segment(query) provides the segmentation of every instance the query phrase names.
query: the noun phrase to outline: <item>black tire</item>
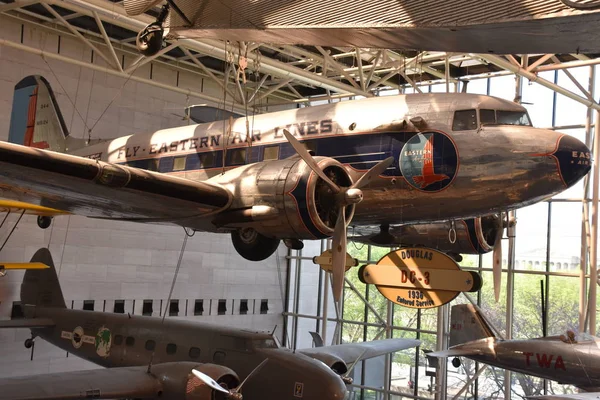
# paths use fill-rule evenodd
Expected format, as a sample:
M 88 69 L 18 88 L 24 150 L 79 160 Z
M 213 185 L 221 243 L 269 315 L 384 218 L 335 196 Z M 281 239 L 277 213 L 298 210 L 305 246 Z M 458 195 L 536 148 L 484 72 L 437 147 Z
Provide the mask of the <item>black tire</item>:
M 459 368 L 461 366 L 461 362 L 460 358 L 457 357 L 453 358 L 452 363 L 452 364 L 455 368 Z
M 52 217 L 46 216 L 38 216 L 37 219 L 37 223 L 39 228 L 44 229 L 46 229 L 51 225 L 52 221 Z
M 136 46 L 139 52 L 143 55 L 147 57 L 152 56 L 159 52 L 162 48 L 163 44 L 163 30 L 153 30 L 146 34 L 146 28 L 138 33 L 136 40 Z
M 29 338 L 25 340 L 24 344 L 25 348 L 30 349 L 33 345 L 33 340 L 30 338 Z
M 231 236 L 234 247 L 238 253 L 244 258 L 251 261 L 261 261 L 266 259 L 274 253 L 279 245 L 281 239 L 269 238 L 259 233 L 252 228 L 244 228 L 231 232 Z

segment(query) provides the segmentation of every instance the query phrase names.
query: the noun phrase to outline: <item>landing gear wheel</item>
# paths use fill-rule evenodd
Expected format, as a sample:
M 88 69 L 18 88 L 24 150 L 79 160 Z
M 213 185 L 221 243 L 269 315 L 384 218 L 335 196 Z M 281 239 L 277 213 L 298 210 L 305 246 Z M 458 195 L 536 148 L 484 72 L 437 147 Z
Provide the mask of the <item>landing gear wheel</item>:
M 37 223 L 39 228 L 44 229 L 46 229 L 51 225 L 52 221 L 52 217 L 46 216 L 38 216 L 37 219 Z
M 453 357 L 452 364 L 455 368 L 459 368 L 461 365 L 461 360 L 457 357 L 455 357 L 454 359 Z
M 280 241 L 279 239 L 269 238 L 261 234 L 252 228 L 243 228 L 232 232 L 231 236 L 234 247 L 239 254 L 244 258 L 251 261 L 261 261 L 266 259 L 273 254 L 279 245 Z
M 143 55 L 147 57 L 152 56 L 159 52 L 163 45 L 163 38 L 164 30 L 160 24 L 151 24 L 139 32 L 136 38 L 136 46 L 139 52 Z
M 34 342 L 32 338 L 29 338 L 25 340 L 24 344 L 25 348 L 29 349 L 33 346 Z

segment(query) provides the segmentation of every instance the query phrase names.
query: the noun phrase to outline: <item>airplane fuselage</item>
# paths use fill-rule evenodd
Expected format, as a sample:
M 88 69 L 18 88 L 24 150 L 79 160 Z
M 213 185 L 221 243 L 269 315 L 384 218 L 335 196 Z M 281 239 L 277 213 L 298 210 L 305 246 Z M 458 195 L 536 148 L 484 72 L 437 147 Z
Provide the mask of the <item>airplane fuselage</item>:
M 214 325 L 180 320 L 168 319 L 163 324 L 160 318 L 145 317 L 55 308 L 36 308 L 36 318 L 49 317 L 58 323 L 55 327 L 32 330 L 35 334 L 56 346 L 87 360 L 105 367 L 119 367 L 155 365 L 174 362 L 192 362 L 222 365 L 235 371 L 242 380 L 267 357 L 269 362 L 244 385 L 244 397 L 250 399 L 271 399 L 275 400 L 300 398 L 341 400 L 345 392 L 345 387 L 340 377 L 323 363 L 300 353 L 280 348 L 276 340 L 269 334 L 241 330 Z
M 128 136 L 76 150 L 73 154 L 115 163 L 172 174 L 193 180 L 207 180 L 227 186 L 242 179 L 248 169 L 242 166 L 269 160 L 284 160 L 296 154 L 283 135 L 286 128 L 319 156 L 332 157 L 343 164 L 354 181 L 379 161 L 391 156 L 395 161 L 381 178 L 364 189 L 364 201 L 357 206 L 352 224 L 407 223 L 469 217 L 527 205 L 556 194 L 573 184 L 588 171 L 590 163 L 589 150 L 577 140 L 556 132 L 531 127 L 524 108 L 511 102 L 487 96 L 464 94 L 423 94 L 374 98 L 278 112 L 238 119 L 160 130 L 153 133 Z M 277 180 L 282 165 L 273 165 L 279 171 L 272 171 L 267 164 L 255 178 L 244 183 L 243 195 L 235 195 L 230 209 L 242 209 L 257 205 L 259 180 Z M 481 126 L 480 110 L 499 110 L 513 117 L 503 120 L 511 124 L 493 124 Z M 207 224 L 199 227 L 206 230 L 217 230 L 213 225 Z
M 467 357 L 484 363 L 522 373 L 556 381 L 563 384 L 572 384 L 587 391 L 600 389 L 600 342 L 596 340 L 589 340 L 571 343 L 562 341 L 559 337 L 549 337 L 529 340 L 509 340 L 505 341 L 499 340 L 484 340 L 460 346 L 476 348 L 477 346 L 483 354 L 477 355 L 471 355 Z

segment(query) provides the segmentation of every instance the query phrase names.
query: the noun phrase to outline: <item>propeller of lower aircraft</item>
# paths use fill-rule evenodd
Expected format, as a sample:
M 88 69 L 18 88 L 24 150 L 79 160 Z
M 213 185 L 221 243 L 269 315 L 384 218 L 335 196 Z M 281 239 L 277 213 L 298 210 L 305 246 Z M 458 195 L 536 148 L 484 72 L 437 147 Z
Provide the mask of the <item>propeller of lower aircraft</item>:
M 239 386 L 231 389 L 227 389 L 222 386 L 209 376 L 195 369 L 192 370 L 192 373 L 199 379 L 214 390 L 221 392 L 225 394 L 226 398 L 234 400 L 242 400 L 243 398 L 241 391 L 245 383 L 255 374 L 267 363 L 268 359 L 269 358 L 265 359 L 252 370 L 250 374 L 241 382 Z
M 329 178 L 310 154 L 306 148 L 287 130 L 283 129 L 283 133 L 296 152 L 306 163 L 330 188 L 334 196 L 334 202 L 339 209 L 332 239 L 332 254 L 333 296 L 335 301 L 339 302 L 342 296 L 345 270 L 347 243 L 347 227 L 351 221 L 354 212 L 349 213 L 349 218 L 346 220 L 346 207 L 350 206 L 352 207 L 359 203 L 363 200 L 363 195 L 360 189 L 370 183 L 373 179 L 381 174 L 393 163 L 394 159 L 391 157 L 381 161 L 371 168 L 365 174 L 349 187 L 340 187 Z
M 493 280 L 495 301 L 498 302 L 500 296 L 502 272 L 502 240 L 504 229 L 514 226 L 516 221 L 514 219 L 510 219 L 507 213 L 504 212 L 500 213 L 497 221 L 498 227 L 493 250 Z M 509 254 L 513 253 L 510 247 L 513 243 L 509 240 Z

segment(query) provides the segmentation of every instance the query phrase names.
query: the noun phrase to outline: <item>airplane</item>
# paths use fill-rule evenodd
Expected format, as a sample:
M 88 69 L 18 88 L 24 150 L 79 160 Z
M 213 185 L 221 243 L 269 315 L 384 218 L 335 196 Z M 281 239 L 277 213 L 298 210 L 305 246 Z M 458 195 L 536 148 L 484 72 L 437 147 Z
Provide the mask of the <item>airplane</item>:
M 453 305 L 451 312 L 451 325 L 449 346 L 448 350 L 430 352 L 426 356 L 437 357 L 455 357 L 451 363 L 456 367 L 460 367 L 460 357 L 464 357 L 498 367 L 559 382 L 576 386 L 582 390 L 590 392 L 600 390 L 600 338 L 580 333 L 579 338 L 570 330 L 565 335 L 544 337 L 524 340 L 503 340 L 497 337 L 481 313 L 471 304 Z
M 251 129 L 244 118 L 172 128 L 96 142 L 70 137 L 49 83 L 41 76 L 29 76 L 20 81 L 15 88 L 8 144 L 0 141 L 0 186 L 4 196 L 89 217 L 138 222 L 175 224 L 198 231 L 230 233 L 235 250 L 247 260 L 260 261 L 274 253 L 282 239 L 289 248 L 302 249 L 301 240 L 333 237 L 333 292 L 336 302 L 342 296 L 347 226 L 405 224 L 475 217 L 531 204 L 559 193 L 579 181 L 590 170 L 591 158 L 589 149 L 577 139 L 561 133 L 533 127 L 524 106 L 489 96 L 460 93 L 436 93 L 378 97 L 256 115 Z
M 346 384 L 351 382 L 348 376 L 349 369 L 358 361 L 418 346 L 421 341 L 409 339 L 388 339 L 369 342 L 325 346 L 293 351 L 282 348 L 274 335 L 190 321 L 67 309 L 49 249 L 41 248 L 32 257 L 31 262 L 41 262 L 51 267 L 44 270 L 29 270 L 25 272 L 20 294 L 26 318 L 0 321 L 0 328 L 30 328 L 33 337 L 26 340 L 25 347 L 31 348 L 38 337 L 70 353 L 107 368 L 106 369 L 46 374 L 13 378 L 0 378 L 0 400 L 35 399 L 39 400 L 78 399 L 107 399 L 122 398 L 178 400 L 189 399 L 209 400 L 214 399 L 271 399 L 275 400 L 318 399 L 342 400 L 346 392 Z
M 375 226 L 358 226 L 353 228 L 348 239 L 355 242 L 377 246 L 387 246 L 404 247 L 421 246 L 436 249 L 445 252 L 458 262 L 462 262 L 462 254 L 484 254 L 494 250 L 497 238 L 501 236 L 504 228 L 503 219 L 500 214 L 492 214 L 474 218 L 415 224 Z
M 504 54 L 575 53 L 595 53 L 599 51 L 596 29 L 600 20 L 599 8 L 596 2 L 583 0 L 567 0 L 523 2 L 519 0 L 506 1 L 491 9 L 486 2 L 454 2 L 451 7 L 440 7 L 438 1 L 400 2 L 391 0 L 359 1 L 340 3 L 334 1 L 318 2 L 307 0 L 291 3 L 265 0 L 260 2 L 234 1 L 202 1 L 168 0 L 155 20 L 138 33 L 136 44 L 141 53 L 148 56 L 156 54 L 161 49 L 164 34 L 180 39 L 191 38 L 226 40 L 233 42 L 245 42 L 392 49 Z M 163 0 L 123 0 L 126 15 L 138 16 L 160 4 Z

